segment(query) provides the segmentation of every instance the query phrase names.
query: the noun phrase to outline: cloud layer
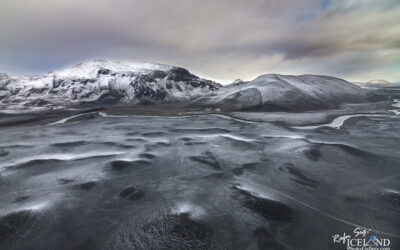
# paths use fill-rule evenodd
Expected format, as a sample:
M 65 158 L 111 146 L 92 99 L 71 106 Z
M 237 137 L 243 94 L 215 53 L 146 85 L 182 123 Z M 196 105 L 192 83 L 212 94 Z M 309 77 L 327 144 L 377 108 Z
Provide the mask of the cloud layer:
M 393 0 L 300 0 L 285 1 L 277 0 L 150 0 L 146 1 L 138 0 L 2 0 L 0 6 L 0 71 L 29 74 L 46 72 L 84 60 L 101 58 L 118 60 L 151 61 L 183 66 L 203 76 L 228 81 L 237 78 L 248 80 L 265 73 L 302 74 L 307 73 L 332 75 L 355 81 L 382 78 L 393 81 L 400 80 L 400 2 Z

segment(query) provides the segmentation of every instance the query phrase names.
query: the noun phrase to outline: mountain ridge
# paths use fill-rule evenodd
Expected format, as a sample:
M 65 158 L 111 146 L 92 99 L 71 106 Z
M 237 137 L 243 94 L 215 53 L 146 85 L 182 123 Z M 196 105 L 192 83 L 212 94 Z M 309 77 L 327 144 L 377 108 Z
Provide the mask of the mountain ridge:
M 359 103 L 377 100 L 377 96 L 372 94 L 368 91 L 337 77 L 314 75 L 300 75 L 296 76 L 273 74 L 264 74 L 251 81 L 238 81 L 224 86 L 213 81 L 201 78 L 180 67 L 151 63 L 125 63 L 102 60 L 94 60 L 75 65 L 67 69 L 53 71 L 41 76 L 10 76 L 4 73 L 0 75 L 0 108 L 4 111 L 26 111 L 47 110 L 69 108 L 94 108 L 102 106 L 108 106 L 120 103 L 133 105 L 144 104 L 185 103 L 188 107 L 213 108 L 230 111 L 237 110 L 269 111 L 280 110 L 310 110 L 326 108 L 332 108 L 345 103 Z

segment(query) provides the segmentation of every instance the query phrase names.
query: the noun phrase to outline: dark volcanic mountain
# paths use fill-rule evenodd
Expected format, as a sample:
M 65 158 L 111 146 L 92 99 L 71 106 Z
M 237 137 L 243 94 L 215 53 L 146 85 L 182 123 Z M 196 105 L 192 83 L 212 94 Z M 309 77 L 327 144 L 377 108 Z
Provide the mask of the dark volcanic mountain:
M 5 112 L 15 112 L 70 108 L 82 108 L 106 106 L 117 104 L 145 104 L 168 103 L 183 103 L 192 107 L 202 107 L 217 108 L 230 111 L 237 110 L 269 111 L 274 110 L 310 110 L 335 107 L 344 103 L 356 103 L 372 101 L 376 100 L 376 96 L 363 89 L 344 80 L 332 77 L 311 75 L 290 76 L 271 74 L 261 76 L 250 82 L 236 82 L 230 85 L 224 86 L 209 80 L 199 78 L 183 68 L 151 63 L 134 63 L 126 64 L 109 61 L 97 60 L 79 64 L 71 68 L 60 71 L 55 71 L 43 76 L 9 76 L 5 74 L 0 74 L 0 108 Z

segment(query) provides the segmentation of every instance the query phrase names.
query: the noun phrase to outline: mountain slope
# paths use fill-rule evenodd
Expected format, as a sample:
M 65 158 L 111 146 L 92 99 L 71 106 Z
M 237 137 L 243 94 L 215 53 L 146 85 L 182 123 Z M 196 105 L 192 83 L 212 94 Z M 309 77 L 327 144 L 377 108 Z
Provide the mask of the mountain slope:
M 309 75 L 292 76 L 272 74 L 267 74 L 259 77 L 249 82 L 243 82 L 230 85 L 220 89 L 212 95 L 197 99 L 195 105 L 209 106 L 226 110 L 246 110 L 265 111 L 286 110 L 290 111 L 303 110 L 310 110 L 332 108 L 344 103 L 358 103 L 371 101 L 375 101 L 378 97 L 361 88 L 341 79 L 327 76 Z

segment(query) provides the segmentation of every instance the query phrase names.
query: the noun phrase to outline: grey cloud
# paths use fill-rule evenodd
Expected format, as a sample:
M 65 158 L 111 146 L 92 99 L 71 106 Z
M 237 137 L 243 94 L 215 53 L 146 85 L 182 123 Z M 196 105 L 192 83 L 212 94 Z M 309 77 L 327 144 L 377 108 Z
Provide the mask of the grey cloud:
M 400 59 L 398 51 L 400 47 L 400 6 L 397 1 L 387 0 L 378 1 L 368 0 L 345 0 L 331 1 L 327 7 L 323 9 L 321 0 L 291 1 L 265 0 L 207 0 L 203 1 L 187 0 L 173 0 L 169 1 L 155 0 L 144 1 L 134 0 L 95 0 L 80 1 L 54 0 L 20 1 L 5 0 L 0 3 L 0 67 L 11 71 L 31 73 L 51 70 L 57 67 L 92 58 L 102 58 L 130 60 L 148 60 L 180 65 L 208 77 L 224 79 L 251 78 L 259 74 L 272 72 L 292 74 L 302 73 L 335 74 L 340 77 L 363 78 L 363 71 L 369 71 L 391 65 Z M 400 73 L 390 75 L 400 78 Z M 386 59 L 390 50 L 390 60 Z

